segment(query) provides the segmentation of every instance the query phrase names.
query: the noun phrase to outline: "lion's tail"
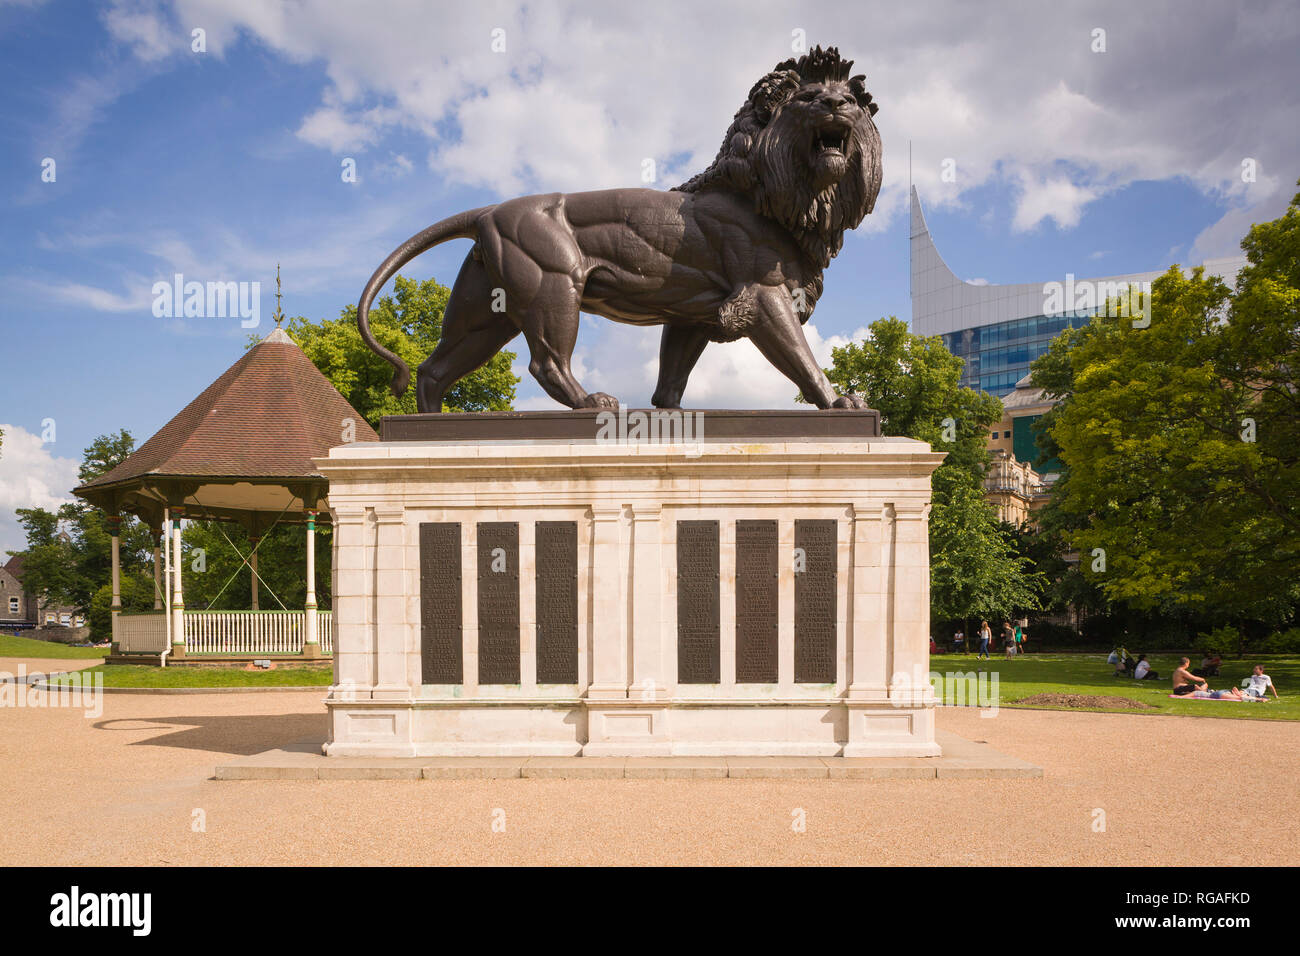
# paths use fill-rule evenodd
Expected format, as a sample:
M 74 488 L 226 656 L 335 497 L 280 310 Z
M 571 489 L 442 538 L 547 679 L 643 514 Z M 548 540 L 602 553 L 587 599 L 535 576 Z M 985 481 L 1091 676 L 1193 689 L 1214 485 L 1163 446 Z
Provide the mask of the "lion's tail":
M 395 249 L 380 265 L 366 284 L 359 301 L 357 311 L 357 325 L 363 340 L 370 349 L 394 366 L 395 372 L 391 385 L 394 395 L 400 396 L 404 394 L 409 384 L 411 370 L 402 359 L 379 343 L 374 337 L 368 323 L 369 309 L 377 293 L 402 266 L 423 252 L 445 241 L 460 238 L 477 238 L 477 219 L 492 207 L 480 207 L 447 218 L 412 236 Z

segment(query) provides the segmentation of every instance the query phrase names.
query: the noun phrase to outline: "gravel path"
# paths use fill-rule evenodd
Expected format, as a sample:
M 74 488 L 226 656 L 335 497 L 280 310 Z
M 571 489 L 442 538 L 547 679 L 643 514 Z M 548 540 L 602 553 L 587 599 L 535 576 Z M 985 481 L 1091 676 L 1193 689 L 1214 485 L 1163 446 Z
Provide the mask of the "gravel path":
M 942 709 L 939 726 L 1043 766 L 1044 780 L 911 781 L 685 780 L 279 781 L 219 782 L 209 779 L 216 765 L 230 755 L 254 753 L 325 731 L 321 692 L 254 695 L 103 696 L 104 714 L 88 720 L 79 710 L 0 707 L 1 864 L 881 864 L 1295 864 L 1299 858 L 1300 723 L 1006 710 L 989 720 L 974 710 Z M 797 808 L 806 815 L 806 833 L 792 830 Z M 1105 832 L 1094 832 L 1094 810 L 1105 810 Z M 496 810 L 504 813 L 505 833 L 492 830 Z M 206 832 L 194 832 L 195 810 L 201 811 Z M 1202 848 L 1189 857 L 1189 840 Z

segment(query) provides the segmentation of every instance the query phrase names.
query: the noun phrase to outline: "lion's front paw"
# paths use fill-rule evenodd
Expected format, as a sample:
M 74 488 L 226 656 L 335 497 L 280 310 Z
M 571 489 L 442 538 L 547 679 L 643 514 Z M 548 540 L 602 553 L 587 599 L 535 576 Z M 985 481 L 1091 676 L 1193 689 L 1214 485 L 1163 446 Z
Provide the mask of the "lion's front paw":
M 591 408 L 617 410 L 620 404 L 616 398 L 608 394 L 601 392 L 589 393 L 586 398 L 580 403 L 579 408 Z
M 866 402 L 861 396 L 854 393 L 837 397 L 832 404 L 832 408 L 841 409 L 865 409 L 868 407 Z

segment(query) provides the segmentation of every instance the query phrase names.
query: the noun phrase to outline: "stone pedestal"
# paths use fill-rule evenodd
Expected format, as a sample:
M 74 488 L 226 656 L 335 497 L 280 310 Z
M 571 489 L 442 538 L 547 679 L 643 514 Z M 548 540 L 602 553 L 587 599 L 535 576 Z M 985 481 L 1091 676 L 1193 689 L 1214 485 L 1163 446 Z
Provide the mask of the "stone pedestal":
M 328 699 L 331 755 L 418 756 L 449 755 L 700 755 L 937 756 L 928 674 L 928 521 L 931 473 L 943 458 L 920 441 L 866 436 L 849 413 L 781 412 L 775 438 L 763 439 L 762 413 L 752 413 L 743 432 L 675 432 L 655 443 L 593 426 L 579 415 L 528 440 L 527 414 L 510 415 L 494 440 L 492 418 L 440 417 L 443 440 L 424 440 L 409 416 L 398 420 L 403 440 L 341 446 L 316 463 L 327 478 L 334 529 L 335 682 Z M 804 440 L 792 415 L 808 416 Z

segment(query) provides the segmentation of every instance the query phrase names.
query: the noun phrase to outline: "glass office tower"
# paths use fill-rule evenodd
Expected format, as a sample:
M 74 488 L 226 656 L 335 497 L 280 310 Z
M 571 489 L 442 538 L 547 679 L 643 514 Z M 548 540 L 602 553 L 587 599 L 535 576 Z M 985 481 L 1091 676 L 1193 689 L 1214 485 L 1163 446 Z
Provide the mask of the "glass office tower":
M 1014 391 L 1016 383 L 1028 374 L 1030 363 L 1046 351 L 1051 340 L 1068 326 L 1077 327 L 1090 321 L 1086 312 L 1082 317 L 1072 312 L 1045 314 L 1050 300 L 1044 288 L 1048 282 L 1067 282 L 1065 275 L 1019 285 L 978 285 L 962 281 L 951 271 L 937 251 L 926 224 L 915 187 L 911 191 L 911 218 L 910 241 L 911 263 L 912 332 L 928 336 L 940 335 L 947 348 L 965 361 L 961 384 L 1003 397 Z M 1152 282 L 1161 272 L 1147 272 L 1100 278 L 1072 280 L 1078 287 L 1090 282 L 1096 287 Z M 1206 261 L 1206 272 L 1222 276 L 1230 286 L 1246 260 L 1239 256 Z

